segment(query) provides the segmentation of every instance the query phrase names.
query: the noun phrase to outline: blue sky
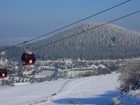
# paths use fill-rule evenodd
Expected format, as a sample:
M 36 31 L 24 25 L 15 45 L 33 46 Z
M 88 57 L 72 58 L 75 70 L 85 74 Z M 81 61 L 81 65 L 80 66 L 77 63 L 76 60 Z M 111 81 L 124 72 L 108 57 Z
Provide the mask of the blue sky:
M 0 0 L 0 44 L 18 43 L 18 42 L 30 39 L 41 35 L 55 29 L 73 22 L 82 18 L 90 15 L 100 11 L 104 9 L 119 3 L 126 0 Z M 79 24 L 81 24 L 91 22 L 95 23 L 100 22 L 105 22 L 110 20 L 140 9 L 140 0 L 132 0 L 132 1 L 118 8 L 112 10 L 108 12 L 90 19 Z M 133 30 L 139 31 L 140 33 L 140 13 L 135 15 L 127 18 L 120 21 L 113 23 Z

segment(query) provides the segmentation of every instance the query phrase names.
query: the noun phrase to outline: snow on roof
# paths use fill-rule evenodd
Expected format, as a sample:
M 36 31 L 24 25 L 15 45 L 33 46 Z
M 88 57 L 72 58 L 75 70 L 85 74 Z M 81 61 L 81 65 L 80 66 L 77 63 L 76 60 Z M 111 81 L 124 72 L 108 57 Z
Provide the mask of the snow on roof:
M 102 64 L 99 64 L 98 67 L 105 68 L 107 67 Z

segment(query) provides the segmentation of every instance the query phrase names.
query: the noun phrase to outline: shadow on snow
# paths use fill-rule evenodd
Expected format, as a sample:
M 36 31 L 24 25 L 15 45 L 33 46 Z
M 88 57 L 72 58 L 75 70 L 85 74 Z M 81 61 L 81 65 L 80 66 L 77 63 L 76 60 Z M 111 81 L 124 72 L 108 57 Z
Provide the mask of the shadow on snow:
M 72 98 L 72 97 L 60 99 L 53 101 L 54 103 L 61 104 L 68 104 L 75 105 L 73 104 L 78 105 L 89 105 L 87 104 L 94 105 L 111 105 L 111 102 L 112 98 L 120 96 L 120 93 L 116 91 L 111 91 L 107 92 L 105 94 L 99 95 L 95 97 L 91 97 L 79 98 Z M 121 95 L 121 101 L 122 105 L 140 105 L 140 98 L 139 98 L 135 96 L 126 94 L 127 95 Z
M 67 98 L 55 100 L 54 103 L 61 104 L 81 104 L 79 105 L 86 104 L 90 104 L 95 105 L 93 104 L 98 105 L 110 105 L 111 103 L 112 98 L 118 96 L 119 94 L 119 92 L 109 91 L 111 92 L 108 92 L 104 94 L 94 97 L 79 98 Z

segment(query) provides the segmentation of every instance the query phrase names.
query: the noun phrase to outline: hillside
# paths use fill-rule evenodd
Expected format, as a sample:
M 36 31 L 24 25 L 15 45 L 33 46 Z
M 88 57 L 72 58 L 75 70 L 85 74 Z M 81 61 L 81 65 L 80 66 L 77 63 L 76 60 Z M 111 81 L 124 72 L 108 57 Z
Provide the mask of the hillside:
M 90 77 L 73 79 L 68 79 L 52 81 L 48 81 L 40 83 L 22 85 L 13 87 L 0 87 L 1 92 L 0 97 L 0 99 L 1 105 L 111 105 L 111 102 L 112 98 L 121 96 L 120 95 L 120 93 L 116 90 L 119 85 L 118 78 L 119 75 L 115 73 L 111 73 L 113 74 L 102 75 Z M 138 105 L 139 105 L 140 101 L 140 99 L 138 98 L 136 98 L 136 96 L 131 94 L 127 95 L 128 94 L 124 94 L 121 101 L 122 101 L 122 105 L 133 105 L 135 104 L 133 103 L 138 103 L 134 105 Z
M 48 44 L 56 40 L 60 40 L 61 39 L 80 32 L 84 32 L 78 35 L 62 41 L 58 43 L 41 48 L 35 51 L 37 55 L 40 59 L 49 59 L 68 58 L 78 59 L 77 58 L 92 60 L 90 59 L 110 59 L 127 58 L 136 57 L 140 56 L 140 33 L 128 30 L 124 28 L 114 25 L 109 24 L 95 29 L 91 29 L 91 28 L 92 28 L 97 26 L 101 24 L 84 24 L 79 26 L 57 34 L 50 38 L 36 42 L 29 46 L 32 48 L 37 48 L 45 44 Z M 92 30 L 86 32 L 84 31 L 88 29 Z
M 77 59 L 77 58 L 90 60 L 97 59 L 117 59 L 124 58 L 139 57 L 140 55 L 140 33 L 138 32 L 133 31 L 114 25 L 110 24 L 94 29 L 93 28 L 101 24 L 95 24 L 92 23 L 88 24 L 84 24 L 54 35 L 51 37 L 30 44 L 28 47 L 31 50 L 35 48 L 40 48 L 36 50 L 33 50 L 37 56 L 38 59 L 53 59 L 66 58 L 70 58 Z M 8 50 L 7 55 L 10 56 L 14 56 L 20 58 L 22 48 L 14 48 L 14 50 Z M 51 45 L 50 43 L 51 43 L 57 40 L 61 40 L 62 39 L 70 36 L 71 35 L 79 33 L 79 32 L 83 32 L 82 33 L 65 40 L 62 41 Z M 49 46 L 41 47 L 39 47 L 45 44 Z M 90 31 L 84 32 L 88 29 L 92 29 Z

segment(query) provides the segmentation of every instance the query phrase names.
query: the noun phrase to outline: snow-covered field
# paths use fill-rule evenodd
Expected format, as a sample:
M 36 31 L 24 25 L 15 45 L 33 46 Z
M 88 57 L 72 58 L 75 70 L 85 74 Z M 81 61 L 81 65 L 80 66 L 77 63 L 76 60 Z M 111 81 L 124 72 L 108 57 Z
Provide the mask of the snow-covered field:
M 119 85 L 118 78 L 119 74 L 115 73 L 110 74 L 97 76 L 73 79 L 69 80 L 69 79 L 53 81 L 48 81 L 40 83 L 31 84 L 19 85 L 15 87 L 1 87 L 0 90 L 0 105 L 110 105 L 111 103 L 112 98 L 115 97 L 119 96 L 120 94 L 116 89 Z M 124 95 L 122 99 L 123 105 L 129 105 L 129 103 L 132 103 L 132 105 L 140 105 L 138 99 L 131 95 Z M 135 104 L 133 103 L 138 102 Z
M 59 91 L 59 90 L 67 80 L 59 80 L 57 81 L 52 81 L 50 82 L 48 81 L 40 83 L 30 84 L 20 85 L 16 85 L 16 87 L 0 87 L 0 105 L 17 105 L 17 104 L 21 105 L 27 103 L 31 103 L 37 100 L 43 99 L 46 98 L 57 91 Z
M 110 101 L 111 97 L 113 97 L 117 95 L 116 88 L 118 85 L 117 81 L 118 75 L 119 74 L 114 74 L 110 75 L 105 75 L 92 77 L 82 78 L 75 80 L 71 81 L 63 90 L 62 92 L 61 92 L 57 95 L 52 98 L 51 101 L 47 102 L 48 105 L 55 105 L 62 104 L 60 105 L 73 104 L 80 104 L 78 105 L 85 104 L 92 105 L 96 104 L 101 105 L 109 105 L 107 104 L 111 102 Z M 44 104 L 39 104 L 42 105 L 46 105 Z M 106 104 L 103 104 L 104 103 Z

